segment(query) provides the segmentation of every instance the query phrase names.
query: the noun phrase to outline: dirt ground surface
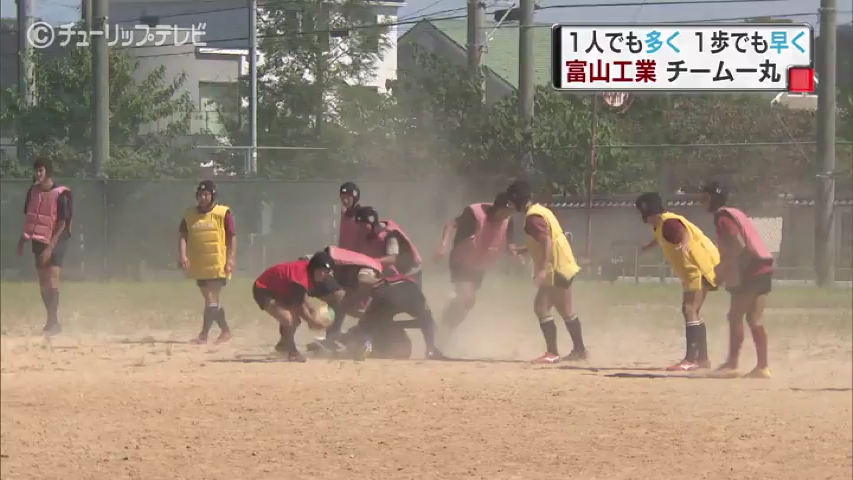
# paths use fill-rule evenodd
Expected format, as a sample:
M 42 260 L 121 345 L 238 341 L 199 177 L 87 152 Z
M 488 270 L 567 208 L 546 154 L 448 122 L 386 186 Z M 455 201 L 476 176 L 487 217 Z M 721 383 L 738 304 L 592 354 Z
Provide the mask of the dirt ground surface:
M 639 303 L 622 295 L 619 301 L 600 302 L 591 296 L 578 300 L 592 357 L 587 364 L 541 367 L 522 362 L 541 353 L 542 339 L 526 305 L 484 300 L 446 350 L 470 361 L 424 362 L 418 331 L 409 332 L 417 345 L 413 361 L 310 360 L 305 364 L 288 364 L 267 359 L 277 330 L 244 303 L 235 310 L 260 322 L 235 322 L 236 341 L 228 346 L 194 346 L 179 342 L 195 333 L 192 321 L 168 330 L 153 320 L 134 330 L 122 325 L 111 330 L 70 326 L 63 335 L 48 341 L 37 336 L 7 333 L 16 328 L 4 303 L 0 387 L 0 478 L 5 479 L 142 479 L 255 480 L 292 478 L 325 480 L 378 479 L 705 479 L 844 479 L 853 477 L 853 379 L 850 310 L 779 307 L 767 311 L 774 379 L 767 380 L 717 380 L 666 374 L 658 368 L 681 357 L 683 345 L 677 303 Z M 707 311 L 712 355 L 717 362 L 725 356 L 726 331 L 722 299 Z M 742 366 L 745 372 L 755 364 L 750 338 L 746 340 Z M 94 314 L 81 299 L 74 313 L 79 325 Z M 561 329 L 561 346 L 568 352 L 568 335 Z M 303 344 L 311 336 L 301 331 Z

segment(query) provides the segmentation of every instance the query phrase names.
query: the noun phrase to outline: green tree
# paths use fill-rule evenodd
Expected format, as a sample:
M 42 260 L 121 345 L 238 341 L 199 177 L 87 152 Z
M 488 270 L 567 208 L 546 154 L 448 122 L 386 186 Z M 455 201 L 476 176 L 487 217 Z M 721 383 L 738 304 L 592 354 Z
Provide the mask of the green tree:
M 329 148 L 329 154 L 314 154 L 298 150 L 272 150 L 259 152 L 258 168 L 261 175 L 291 178 L 321 175 L 334 175 L 347 164 L 333 157 L 352 128 L 343 124 L 344 118 L 352 113 L 352 101 L 376 102 L 376 94 L 359 87 L 375 74 L 377 62 L 390 41 L 388 28 L 378 23 L 375 5 L 364 0 L 347 0 L 332 4 L 318 0 L 273 0 L 265 4 L 259 23 L 259 52 L 262 57 L 258 70 L 258 142 L 260 146 L 281 147 L 307 146 Z M 247 145 L 249 140 L 245 119 L 245 110 L 249 83 L 243 82 L 232 105 L 219 104 L 228 132 L 226 142 L 235 145 Z M 216 159 L 222 168 L 237 173 L 242 172 L 243 156 L 229 155 Z
M 193 159 L 185 155 L 185 142 L 194 108 L 189 94 L 182 89 L 186 78 L 182 75 L 170 81 L 166 79 L 164 67 L 157 68 L 139 81 L 136 74 L 138 64 L 119 50 L 111 50 L 109 55 L 110 75 L 110 160 L 103 168 L 103 173 L 112 178 L 152 178 L 187 175 L 196 171 Z M 83 176 L 91 173 L 90 149 L 92 140 L 92 69 L 91 56 L 85 49 L 69 48 L 61 56 L 36 54 L 33 59 L 36 73 L 34 88 L 38 98 L 34 105 L 28 105 L 11 89 L 3 92 L 0 108 L 0 124 L 20 126 L 16 131 L 36 154 L 52 156 L 58 174 L 62 176 Z
M 726 177 L 745 191 L 760 195 L 770 195 L 774 193 L 792 193 L 803 189 L 803 179 L 811 172 L 814 155 L 814 145 L 803 144 L 814 140 L 815 112 L 771 106 L 768 98 L 761 95 L 657 95 L 637 99 L 624 117 L 620 127 L 631 144 L 650 146 L 631 150 L 638 156 L 645 156 L 647 160 L 665 171 L 658 173 L 672 181 L 664 189 L 671 192 L 679 188 L 690 190 L 696 188 L 700 182 L 712 177 Z M 680 145 L 683 147 L 653 147 L 653 145 Z

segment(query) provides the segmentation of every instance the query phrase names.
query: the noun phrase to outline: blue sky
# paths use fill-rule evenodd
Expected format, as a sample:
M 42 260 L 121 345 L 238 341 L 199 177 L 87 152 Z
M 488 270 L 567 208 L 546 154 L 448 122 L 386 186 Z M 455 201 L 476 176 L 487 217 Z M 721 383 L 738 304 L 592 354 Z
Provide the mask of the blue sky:
M 541 6 L 592 4 L 600 5 L 593 8 L 553 8 L 537 12 L 536 21 L 545 23 L 560 22 L 641 22 L 701 20 L 756 16 L 785 16 L 799 22 L 816 23 L 820 0 L 785 0 L 757 3 L 732 4 L 709 0 L 702 4 L 675 5 L 654 5 L 607 7 L 610 3 L 626 3 L 626 0 L 542 0 Z M 410 0 L 400 13 L 400 17 L 447 16 L 465 13 L 465 0 Z M 79 3 L 72 0 L 32 0 L 35 5 L 35 15 L 53 23 L 73 22 L 79 17 Z M 839 23 L 850 23 L 853 0 L 839 0 Z M 5 17 L 15 17 L 15 0 L 0 0 L 0 16 Z

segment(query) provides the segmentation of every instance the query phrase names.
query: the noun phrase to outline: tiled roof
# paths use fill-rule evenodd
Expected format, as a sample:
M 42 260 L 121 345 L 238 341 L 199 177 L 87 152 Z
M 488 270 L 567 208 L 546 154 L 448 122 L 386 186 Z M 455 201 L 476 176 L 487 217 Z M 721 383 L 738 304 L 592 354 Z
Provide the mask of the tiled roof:
M 501 27 L 495 29 L 496 23 L 492 22 L 485 22 L 485 39 L 492 38 L 488 41 L 486 52 L 483 58 L 483 65 L 492 70 L 511 85 L 517 87 L 518 75 L 519 33 L 518 22 L 504 22 Z M 546 86 L 551 80 L 551 33 L 551 24 L 536 24 L 533 29 L 534 67 L 535 83 Z M 446 20 L 430 21 L 434 26 L 465 50 L 467 43 L 467 24 L 465 19 L 460 20 Z

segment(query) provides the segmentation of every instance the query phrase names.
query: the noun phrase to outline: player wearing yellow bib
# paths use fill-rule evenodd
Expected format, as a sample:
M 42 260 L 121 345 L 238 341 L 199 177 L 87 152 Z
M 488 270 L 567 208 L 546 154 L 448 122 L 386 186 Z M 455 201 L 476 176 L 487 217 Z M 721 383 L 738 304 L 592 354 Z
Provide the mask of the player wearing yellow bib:
M 658 244 L 662 250 L 663 256 L 676 276 L 681 280 L 683 293 L 681 310 L 685 321 L 686 351 L 683 361 L 666 368 L 671 371 L 687 371 L 703 368 L 711 368 L 708 356 L 706 327 L 700 315 L 700 311 L 708 292 L 717 288 L 715 268 L 721 261 L 717 246 L 695 225 L 682 216 L 666 211 L 661 196 L 655 192 L 647 192 L 638 197 L 636 204 L 644 222 L 653 227 L 654 239 L 643 247 L 643 252 Z
M 211 180 L 204 180 L 198 185 L 196 196 L 198 204 L 185 210 L 179 229 L 179 264 L 189 278 L 195 280 L 205 301 L 202 329 L 194 343 L 207 344 L 209 332 L 214 322 L 220 327 L 220 334 L 215 343 L 223 343 L 231 340 L 231 333 L 219 298 L 221 289 L 225 286 L 235 266 L 236 245 L 234 223 L 229 207 L 215 203 L 216 195 L 216 186 Z
M 523 181 L 516 181 L 505 191 L 510 201 L 517 210 L 525 214 L 526 246 L 515 250 L 519 253 L 524 252 L 529 253 L 534 263 L 534 283 L 538 288 L 534 301 L 534 312 L 539 320 L 540 328 L 545 339 L 547 351 L 532 363 L 549 364 L 557 363 L 561 360 L 557 346 L 557 330 L 551 311 L 553 306 L 563 319 L 573 343 L 573 351 L 563 359 L 569 361 L 586 360 L 587 351 L 584 345 L 580 320 L 573 311 L 571 289 L 575 275 L 580 271 L 567 238 L 555 215 L 547 208 L 537 203 L 532 202 L 532 190 L 529 184 Z

